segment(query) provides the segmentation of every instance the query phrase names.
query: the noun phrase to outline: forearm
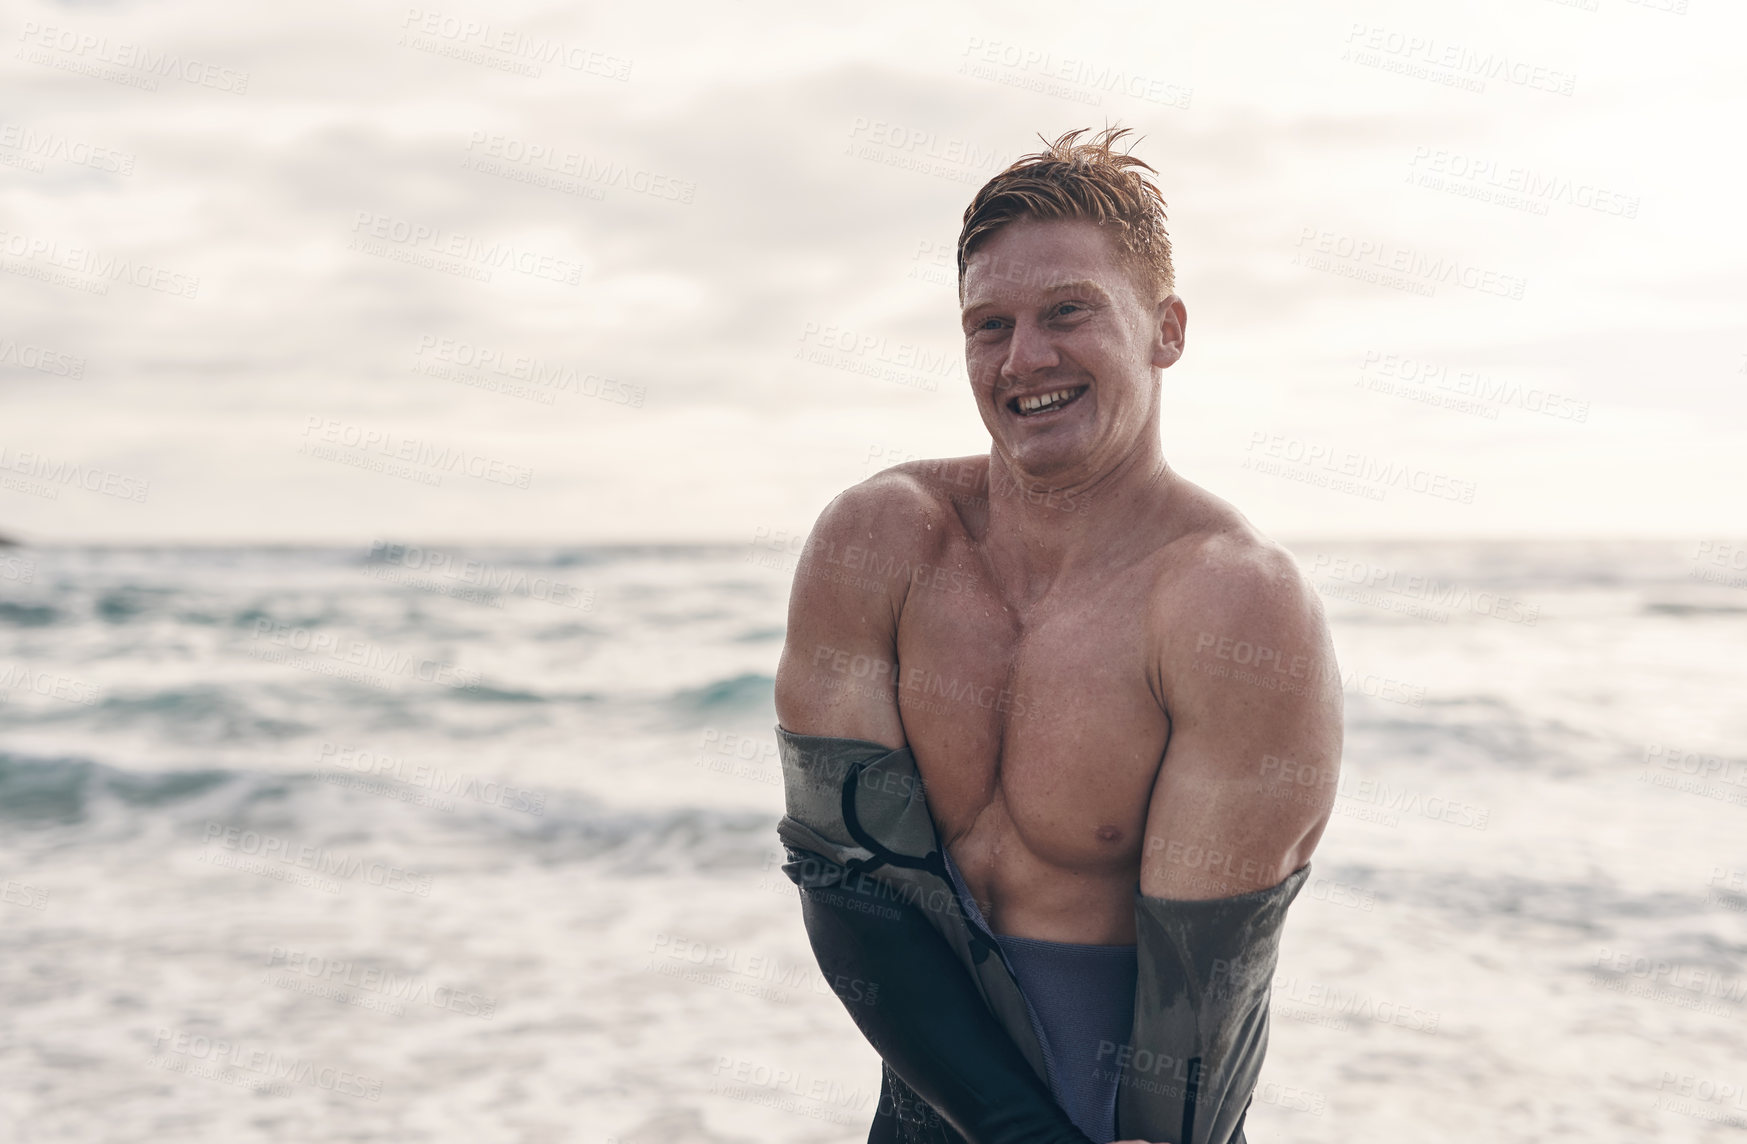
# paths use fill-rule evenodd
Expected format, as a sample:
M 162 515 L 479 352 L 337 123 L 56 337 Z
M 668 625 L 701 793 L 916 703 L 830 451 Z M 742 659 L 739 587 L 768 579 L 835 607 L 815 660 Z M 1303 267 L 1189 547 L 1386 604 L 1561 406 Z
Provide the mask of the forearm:
M 989 1009 L 947 943 L 919 910 L 868 877 L 855 875 L 817 855 L 790 847 L 784 871 L 801 889 L 803 919 L 817 959 L 829 982 L 864 982 L 863 988 L 837 990 L 853 1020 L 890 1069 L 947 1120 L 970 1144 L 1091 1144 L 1059 1105 Z
M 1309 876 L 1308 864 L 1275 885 L 1259 891 L 1216 899 L 1178 900 L 1136 895 L 1136 917 L 1139 966 L 1131 1046 L 1118 1050 L 1114 1062 L 1124 1073 L 1117 1118 L 1123 1133 L 1186 1144 L 1242 1144 L 1242 1123 L 1265 1057 L 1268 1032 L 1268 1004 L 1286 910 Z

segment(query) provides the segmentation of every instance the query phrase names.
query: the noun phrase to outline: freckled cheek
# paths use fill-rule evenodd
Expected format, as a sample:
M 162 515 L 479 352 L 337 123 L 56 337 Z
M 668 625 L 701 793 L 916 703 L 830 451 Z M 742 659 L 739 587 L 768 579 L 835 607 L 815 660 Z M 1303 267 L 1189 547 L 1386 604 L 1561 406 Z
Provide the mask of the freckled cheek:
M 987 395 L 992 400 L 998 400 L 1001 393 L 1006 387 L 1000 375 L 1000 359 L 974 353 L 967 356 L 966 362 L 967 374 L 975 391 L 980 395 Z

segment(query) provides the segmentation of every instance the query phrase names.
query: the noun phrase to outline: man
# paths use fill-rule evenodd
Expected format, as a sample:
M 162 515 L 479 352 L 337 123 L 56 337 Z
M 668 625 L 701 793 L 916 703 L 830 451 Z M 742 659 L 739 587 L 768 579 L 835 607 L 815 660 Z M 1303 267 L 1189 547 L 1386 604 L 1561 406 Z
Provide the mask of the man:
M 838 992 L 885 1063 L 885 1088 L 870 1140 L 1110 1141 L 1120 1134 L 1185 1144 L 1237 1141 L 1266 1044 L 1266 999 L 1285 908 L 1302 883 L 1332 805 L 1341 744 L 1340 679 L 1318 601 L 1286 552 L 1260 535 L 1232 506 L 1174 473 L 1161 453 L 1161 375 L 1183 352 L 1186 311 L 1175 290 L 1162 201 L 1138 159 L 1112 150 L 1127 131 L 1112 128 L 1085 142 L 1073 131 L 990 180 L 967 209 L 958 249 L 968 381 L 990 439 L 989 455 L 897 465 L 844 492 L 822 512 L 797 572 L 775 694 L 789 808 L 781 827 L 811 940 L 829 981 L 865 983 Z

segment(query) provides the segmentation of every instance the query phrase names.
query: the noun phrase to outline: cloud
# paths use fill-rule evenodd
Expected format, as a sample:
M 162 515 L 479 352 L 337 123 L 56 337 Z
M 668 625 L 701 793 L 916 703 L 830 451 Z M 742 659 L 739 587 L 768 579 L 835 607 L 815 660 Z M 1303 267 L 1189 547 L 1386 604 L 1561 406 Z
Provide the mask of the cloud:
M 1502 81 L 1475 95 L 1342 59 L 1355 21 L 1308 8 L 1268 23 L 1241 8 L 1158 7 L 1144 25 L 1017 18 L 1000 28 L 927 6 L 814 16 L 766 34 L 731 11 L 433 11 L 423 16 L 323 3 L 265 13 L 214 6 L 26 8 L 16 116 L 0 126 L 0 155 L 11 165 L 0 288 L 4 443 L 85 465 L 127 466 L 157 490 L 145 505 L 0 492 L 0 523 L 38 537 L 315 537 L 355 534 L 389 518 L 455 538 L 721 537 L 806 517 L 878 455 L 978 449 L 982 434 L 963 387 L 951 251 L 965 204 L 980 183 L 1043 136 L 1117 120 L 1141 131 L 1138 152 L 1160 170 L 1191 321 L 1190 353 L 1166 380 L 1201 442 L 1242 442 L 1256 411 L 1308 431 L 1333 420 L 1355 443 L 1446 450 L 1482 471 L 1493 464 L 1496 429 L 1352 392 L 1352 364 L 1368 350 L 1428 356 L 1574 389 L 1597 403 L 1697 402 L 1739 364 L 1740 249 L 1716 149 L 1690 146 L 1742 94 L 1716 26 L 1541 6 L 1514 21 L 1440 15 L 1420 32 L 1579 73 L 1578 95 L 1566 99 Z M 538 480 L 513 495 L 477 482 L 429 487 L 297 453 L 310 417 L 454 444 L 534 467 Z M 1368 244 L 1417 267 L 1435 294 L 1379 286 L 1356 264 L 1304 262 L 1325 243 Z M 1532 421 L 1524 429 L 1582 472 L 1610 464 L 1599 438 Z M 1437 276 L 1454 264 L 1528 285 L 1517 303 Z M 882 348 L 821 363 L 803 353 L 828 326 Z M 1538 193 L 1503 202 L 1496 177 L 1523 168 L 1544 179 Z M 1644 213 L 1627 220 L 1593 206 L 1596 188 L 1642 199 Z M 1635 46 L 1649 92 L 1606 66 L 1618 44 Z M 81 362 L 77 378 L 6 357 L 7 338 L 41 360 Z M 1683 380 L 1646 396 L 1641 379 L 1673 361 Z M 1479 509 L 1438 527 L 1485 529 L 1505 519 Z M 1353 517 L 1383 532 L 1413 524 L 1411 513 Z M 911 363 L 882 380 L 855 366 L 895 356 Z M 1349 517 L 1356 506 L 1310 499 L 1303 511 Z M 1664 160 L 1655 167 L 1621 161 L 1635 146 Z M 1685 152 L 1704 179 L 1683 177 L 1674 157 Z

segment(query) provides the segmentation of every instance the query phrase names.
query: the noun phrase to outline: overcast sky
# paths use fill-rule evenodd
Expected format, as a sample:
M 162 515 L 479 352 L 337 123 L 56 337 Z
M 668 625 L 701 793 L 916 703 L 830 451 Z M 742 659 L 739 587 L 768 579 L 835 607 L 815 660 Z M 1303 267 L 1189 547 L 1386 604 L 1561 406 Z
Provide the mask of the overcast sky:
M 1171 462 L 1277 536 L 1731 535 L 1746 531 L 1740 475 L 1747 398 L 1747 235 L 1740 214 L 1744 12 L 1723 0 L 1009 5 L 349 3 L 209 3 L 10 5 L 0 149 L 0 531 L 29 541 L 748 540 L 761 529 L 805 529 L 834 492 L 895 460 L 987 450 L 964 377 L 951 253 L 965 204 L 983 181 L 1046 135 L 1117 121 L 1145 134 L 1135 152 L 1159 169 L 1190 323 L 1186 357 L 1165 373 L 1164 443 Z

